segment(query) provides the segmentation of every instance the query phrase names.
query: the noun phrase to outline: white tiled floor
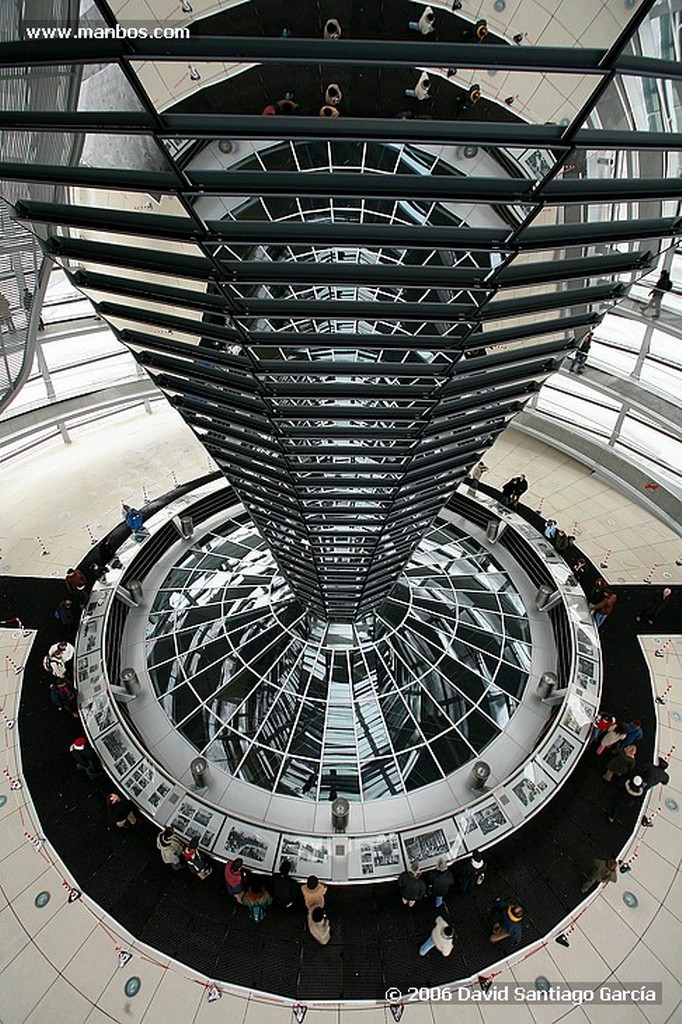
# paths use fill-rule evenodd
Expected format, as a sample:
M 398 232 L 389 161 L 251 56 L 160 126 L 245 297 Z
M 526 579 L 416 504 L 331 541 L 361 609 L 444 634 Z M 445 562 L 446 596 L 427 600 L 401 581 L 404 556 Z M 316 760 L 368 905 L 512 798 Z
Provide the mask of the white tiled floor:
M 676 564 L 682 550 L 679 536 L 656 518 L 644 507 L 629 500 L 604 480 L 593 474 L 589 468 L 553 448 L 513 428 L 500 435 L 485 457 L 489 470 L 482 479 L 491 486 L 500 487 L 510 478 L 521 473 L 526 474 L 530 487 L 523 501 L 534 509 L 539 509 L 545 517 L 556 519 L 562 529 L 576 536 L 577 544 L 596 565 L 607 564 L 602 573 L 610 583 L 642 583 L 649 577 L 653 583 L 682 583 L 682 566 Z
M 0 819 L 0 1020 L 4 1024 L 156 1024 L 171 1019 L 179 1024 L 292 1024 L 292 1008 L 225 991 L 221 1000 L 209 1004 L 204 978 L 137 945 L 84 899 L 68 904 L 62 869 L 48 847 L 36 852 L 24 834 L 39 835 L 25 790 L 12 791 L 4 769 L 14 778 L 20 775 L 16 754 L 16 731 L 0 724 Z M 565 1006 L 408 1004 L 404 1024 L 500 1024 L 546 1024 L 558 1020 L 574 1024 L 637 1024 L 673 1022 L 682 967 L 673 939 L 682 919 L 682 885 L 678 876 L 682 805 L 678 749 L 672 755 L 672 785 L 654 796 L 652 807 L 662 806 L 651 829 L 641 831 L 632 844 L 633 870 L 593 899 L 571 932 L 568 950 L 551 941 L 518 964 L 504 965 L 497 982 L 531 981 L 543 974 L 551 981 L 599 983 L 615 975 L 623 981 L 664 981 L 664 1005 L 659 1007 Z M 69 448 L 58 443 L 3 470 L 3 498 L 12 504 L 13 516 L 4 525 L 2 571 L 40 576 L 59 575 L 88 548 L 87 523 L 100 535 L 118 520 L 120 498 L 134 502 L 159 495 L 173 486 L 173 474 L 182 482 L 210 469 L 206 455 L 172 410 L 164 404 L 151 417 L 138 411 L 83 431 Z M 604 486 L 560 455 L 553 468 L 546 448 L 530 441 L 527 451 L 515 443 L 512 449 L 489 458 L 491 483 L 497 483 L 523 468 L 529 473 L 533 499 L 546 498 L 557 518 L 577 518 L 575 482 L 580 481 L 580 509 L 595 507 L 597 494 L 604 498 Z M 643 638 L 642 644 L 659 693 L 672 682 L 666 704 L 659 706 L 659 751 L 664 754 L 682 731 L 682 637 Z M 0 628 L 0 706 L 9 720 L 15 717 L 21 678 L 6 660 L 9 655 L 20 666 L 33 636 Z M 351 1010 L 309 1009 L 305 1024 L 389 1024 L 394 1018 L 382 1007 Z M 636 532 L 648 516 L 609 488 L 609 508 Z M 598 536 L 591 537 L 592 520 L 583 519 L 581 543 L 598 547 Z M 141 979 L 140 994 L 128 999 L 123 988 L 130 977 Z M 645 546 L 627 554 L 645 568 L 650 553 Z M 134 959 L 119 970 L 117 947 L 132 950 Z M 631 911 L 622 900 L 626 889 L 636 894 L 639 906 Z M 50 901 L 43 910 L 33 904 L 40 891 L 50 892 Z M 33 534 L 46 541 L 51 555 L 42 556 Z M 656 658 L 654 652 L 669 638 L 664 658 Z M 668 530 L 656 526 L 657 537 L 667 544 Z M 680 810 L 670 810 L 664 800 L 676 798 Z
M 560 0 L 524 0 L 523 7 L 517 1 L 494 5 L 478 0 L 466 4 L 457 16 L 473 22 L 485 16 L 492 31 L 510 40 L 516 33 L 523 32 L 526 44 L 577 47 L 609 47 L 616 39 L 622 27 L 631 19 L 631 8 L 620 0 L 601 0 L 596 4 L 561 4 Z M 591 85 L 586 76 L 564 74 L 551 76 L 522 72 L 501 72 L 493 83 L 484 75 L 484 95 L 501 100 L 511 93 L 517 97 L 517 107 L 529 120 L 541 123 L 570 116 L 579 110 Z M 252 64 L 193 62 L 200 79 L 190 77 L 191 64 L 179 62 L 134 63 L 133 67 L 157 109 L 162 110 L 211 84 L 248 70 Z M 140 0 L 118 0 L 112 6 L 123 24 L 178 25 L 188 23 L 177 0 L 159 0 L 145 3 Z M 195 0 L 192 19 L 235 6 L 244 0 Z M 438 19 L 452 18 L 452 4 L 444 0 L 433 5 L 440 8 Z M 478 69 L 459 76 L 457 84 L 469 84 L 475 78 L 483 78 Z

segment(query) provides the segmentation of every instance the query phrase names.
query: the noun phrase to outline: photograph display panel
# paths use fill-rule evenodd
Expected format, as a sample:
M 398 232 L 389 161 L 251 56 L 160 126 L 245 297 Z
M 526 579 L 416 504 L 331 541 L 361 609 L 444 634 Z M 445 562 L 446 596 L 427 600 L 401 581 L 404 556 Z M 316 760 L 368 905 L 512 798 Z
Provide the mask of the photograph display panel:
M 405 856 L 407 863 L 417 860 L 422 868 L 426 866 L 434 866 L 441 856 L 449 862 L 455 860 L 460 854 L 462 847 L 461 837 L 455 827 L 453 819 L 447 818 L 434 824 L 412 832 L 406 832 L 401 834 Z
M 579 656 L 577 662 L 576 682 L 589 692 L 596 693 L 598 688 L 599 668 L 598 663 L 587 658 Z
M 581 747 L 578 740 L 574 737 L 569 738 L 569 734 L 560 731 L 554 738 L 550 746 L 541 756 L 541 762 L 557 776 L 564 774 L 569 768 Z
M 163 775 L 154 764 L 148 761 L 143 761 L 132 770 L 125 781 L 126 789 L 129 795 L 144 809 L 153 816 L 157 813 L 162 803 L 171 792 L 173 785 L 170 779 Z
M 87 619 L 79 626 L 77 647 L 79 656 L 83 656 L 100 649 L 102 642 L 104 623 L 104 618 L 101 616 L 93 617 Z
M 280 843 L 279 860 L 286 859 L 291 862 L 291 874 L 303 877 L 313 874 L 325 878 L 330 877 L 331 869 L 331 839 L 327 837 L 310 837 L 290 835 L 283 835 Z
M 101 737 L 101 741 L 98 747 L 98 752 L 107 767 L 118 779 L 122 779 L 142 758 L 139 750 L 119 725 L 114 727 L 107 733 Z
M 240 856 L 246 865 L 262 871 L 273 872 L 279 868 L 279 861 L 275 861 L 279 834 L 275 832 L 238 821 L 230 817 L 226 817 L 214 848 L 216 855 L 229 861 Z
M 198 802 L 189 796 L 185 795 L 181 799 L 172 819 L 171 823 L 174 829 L 186 839 L 198 838 L 201 846 L 206 849 L 211 849 L 215 841 L 216 837 L 224 822 L 225 815 L 217 812 Z
M 502 808 L 496 797 L 492 796 L 489 799 L 455 816 L 457 827 L 466 844 L 467 849 L 472 850 L 487 845 L 496 840 L 512 828 L 512 823 Z
M 85 616 L 96 618 L 103 616 L 107 608 L 109 602 L 114 593 L 115 587 L 103 585 L 101 582 L 94 586 L 84 612 Z
M 399 839 L 397 833 L 387 833 L 389 834 L 351 839 L 349 846 L 348 861 L 348 867 L 349 877 L 365 879 L 387 877 L 392 877 L 401 872 L 403 868 Z
M 576 737 L 581 738 L 585 736 L 595 717 L 595 707 L 584 700 L 576 693 L 569 693 L 560 720 L 560 724 Z
M 556 786 L 556 781 L 534 762 L 530 762 L 523 767 L 522 771 L 505 786 L 505 796 L 518 811 L 524 816 L 541 804 Z
M 594 630 L 590 630 L 585 624 L 581 623 L 577 626 L 576 633 L 577 646 L 579 655 L 594 660 L 598 660 L 598 645 Z
M 114 725 L 117 721 L 113 705 L 107 693 L 100 688 L 100 692 L 96 693 L 86 705 L 81 706 L 80 711 L 81 718 L 89 734 L 93 738 L 98 736 Z
M 102 663 L 99 654 L 86 655 L 82 656 L 78 655 L 76 659 L 75 679 L 78 690 L 87 696 L 91 692 L 97 693 L 103 691 L 104 685 L 104 678 L 102 672 Z

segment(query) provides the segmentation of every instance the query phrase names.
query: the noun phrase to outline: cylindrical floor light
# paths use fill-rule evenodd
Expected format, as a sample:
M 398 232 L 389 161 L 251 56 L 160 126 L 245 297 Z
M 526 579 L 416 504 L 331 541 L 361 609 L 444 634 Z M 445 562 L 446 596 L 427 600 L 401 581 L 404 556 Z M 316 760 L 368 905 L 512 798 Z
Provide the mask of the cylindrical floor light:
M 130 695 L 136 695 L 140 689 L 139 678 L 134 668 L 126 667 L 120 673 L 120 683 Z
M 477 761 L 472 768 L 470 775 L 470 789 L 478 791 L 483 790 L 490 776 L 491 772 L 490 765 L 483 761 Z
M 208 784 L 209 768 L 207 760 L 203 757 L 195 757 L 190 764 L 190 769 L 195 786 L 199 789 L 206 788 Z
M 342 797 L 338 797 L 331 803 L 331 810 L 332 826 L 335 832 L 345 832 L 348 826 L 350 805 L 348 800 Z
M 558 678 L 556 674 L 550 671 L 543 673 L 538 683 L 536 692 L 539 697 L 544 698 L 551 696 L 558 682 Z

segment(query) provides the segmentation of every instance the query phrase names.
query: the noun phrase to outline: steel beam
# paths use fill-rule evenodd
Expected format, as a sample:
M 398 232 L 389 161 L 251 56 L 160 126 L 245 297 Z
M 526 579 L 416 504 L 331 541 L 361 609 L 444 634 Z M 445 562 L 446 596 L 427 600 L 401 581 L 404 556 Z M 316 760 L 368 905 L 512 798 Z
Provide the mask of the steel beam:
M 96 241 L 50 235 L 45 242 L 45 247 L 48 253 L 57 259 L 68 259 L 78 262 L 101 264 L 152 273 L 182 277 L 195 280 L 208 281 L 213 275 L 213 267 L 211 261 L 203 256 L 194 256 L 182 255 L 157 249 L 149 250 L 139 246 L 124 246 Z
M 331 235 L 329 224 L 318 222 L 220 221 L 208 220 L 204 232 L 189 218 L 98 209 L 37 202 L 21 201 L 15 205 L 18 218 L 30 222 L 62 224 L 104 232 L 197 243 L 220 241 L 235 245 L 269 244 L 329 246 L 362 246 L 378 248 L 407 248 L 488 251 L 511 251 L 509 229 L 392 224 L 335 223 Z M 672 236 L 682 233 L 682 219 L 669 217 L 658 220 L 627 220 L 603 223 L 563 224 L 526 228 L 519 233 L 514 248 L 525 251 L 596 244 L 603 242 Z
M 603 74 L 608 50 L 598 48 L 542 46 L 518 47 L 497 43 L 475 46 L 468 43 L 435 42 L 419 40 L 353 39 L 327 40 L 316 38 L 293 38 L 192 35 L 188 38 L 160 39 L 149 38 L 101 39 L 76 38 L 32 40 L 30 54 L 30 66 L 106 63 L 124 61 L 132 63 L 149 60 L 156 62 L 216 61 L 221 63 L 302 64 L 351 66 L 488 68 L 599 76 Z M 675 61 L 619 53 L 612 64 L 621 74 L 676 79 L 682 78 L 682 67 Z M 21 39 L 0 43 L 0 67 L 24 67 L 27 62 L 26 43 Z
M 344 39 L 330 41 L 317 38 L 301 38 L 192 35 L 184 39 L 90 39 L 32 40 L 30 52 L 31 66 L 82 64 L 149 61 L 160 62 L 215 61 L 223 63 L 347 66 L 494 68 L 508 70 L 530 70 L 549 73 L 572 73 L 595 76 L 603 75 L 604 49 L 535 46 L 517 47 L 501 44 L 487 44 L 482 47 L 464 43 L 429 42 L 426 46 L 422 40 Z M 27 61 L 26 43 L 21 40 L 0 43 L 0 67 L 24 67 Z
M 282 141 L 283 136 L 290 140 L 339 139 L 414 144 L 438 143 L 456 146 L 472 145 L 489 147 L 534 148 L 562 153 L 570 149 L 617 150 L 669 150 L 682 148 L 682 133 L 609 129 L 578 128 L 570 142 L 566 137 L 566 129 L 556 125 L 535 125 L 518 122 L 490 122 L 353 118 L 321 119 L 308 116 L 287 116 L 285 133 L 280 119 L 238 114 L 160 114 L 154 117 L 148 112 L 73 111 L 0 111 L 0 131 L 75 132 L 134 135 L 156 133 L 159 138 L 215 140 L 221 138 Z

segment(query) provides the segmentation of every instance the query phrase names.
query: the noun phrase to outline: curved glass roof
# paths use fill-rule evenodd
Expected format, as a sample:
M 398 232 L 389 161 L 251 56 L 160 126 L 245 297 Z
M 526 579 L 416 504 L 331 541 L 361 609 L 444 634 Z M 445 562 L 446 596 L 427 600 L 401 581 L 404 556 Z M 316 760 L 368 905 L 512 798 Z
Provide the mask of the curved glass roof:
M 325 622 L 302 610 L 250 520 L 244 513 L 193 545 L 166 576 L 150 610 L 147 638 L 147 662 L 158 701 L 181 734 L 211 761 L 239 779 L 279 794 L 324 800 L 335 793 L 353 799 L 371 800 L 408 791 L 444 778 L 485 749 L 503 731 L 517 707 L 528 678 L 531 660 L 530 629 L 523 604 L 510 576 L 478 542 L 454 525 L 441 523 L 428 532 L 389 597 L 374 614 L 350 624 Z

